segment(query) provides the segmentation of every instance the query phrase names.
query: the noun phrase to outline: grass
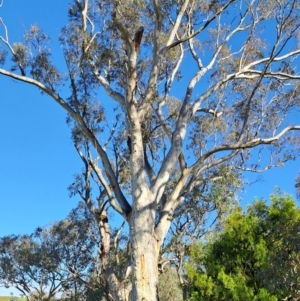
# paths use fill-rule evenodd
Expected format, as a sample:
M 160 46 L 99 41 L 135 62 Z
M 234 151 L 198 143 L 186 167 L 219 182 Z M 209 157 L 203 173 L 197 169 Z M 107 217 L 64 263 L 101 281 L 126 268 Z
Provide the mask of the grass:
M 0 301 L 10 301 L 11 297 L 9 296 L 0 296 Z
M 0 296 L 0 301 L 9 301 L 11 300 L 11 296 Z M 18 296 L 14 296 L 12 297 L 17 298 L 13 300 L 16 300 L 17 299 L 17 301 L 26 301 L 26 298 L 16 297 Z
M 0 301 L 10 301 L 11 297 L 9 296 L 0 296 Z

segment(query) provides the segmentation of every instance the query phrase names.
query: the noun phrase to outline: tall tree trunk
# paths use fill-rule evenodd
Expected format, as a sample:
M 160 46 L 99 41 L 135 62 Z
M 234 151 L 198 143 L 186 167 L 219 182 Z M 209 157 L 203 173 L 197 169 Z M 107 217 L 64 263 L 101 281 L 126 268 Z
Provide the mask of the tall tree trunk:
M 157 301 L 157 293 L 158 272 L 157 268 L 158 252 L 156 237 L 154 231 L 156 201 L 150 191 L 146 177 L 143 141 L 141 131 L 141 125 L 139 121 L 135 106 L 131 103 L 129 112 L 130 112 L 132 128 L 131 129 L 132 150 L 131 159 L 131 175 L 132 195 L 133 203 L 130 221 L 131 252 L 132 274 L 132 289 L 131 300 L 138 301 Z
M 111 249 L 110 248 L 111 240 L 110 229 L 107 215 L 105 209 L 101 213 L 100 217 L 96 217 L 98 220 L 99 229 L 101 237 L 100 257 L 102 264 L 102 266 L 108 286 L 109 294 L 109 298 L 115 301 L 128 301 L 129 299 L 130 288 L 131 286 L 126 283 L 127 279 L 126 278 L 121 280 L 118 278 L 114 271 L 110 253 Z
M 153 224 L 154 220 L 152 215 L 151 204 L 146 205 L 146 206 L 138 208 L 132 212 L 131 235 L 131 248 L 133 272 L 132 278 L 133 290 L 132 288 L 131 301 L 157 301 L 157 296 L 158 272 L 157 268 L 158 254 L 157 244 L 154 232 L 149 229 L 153 229 Z

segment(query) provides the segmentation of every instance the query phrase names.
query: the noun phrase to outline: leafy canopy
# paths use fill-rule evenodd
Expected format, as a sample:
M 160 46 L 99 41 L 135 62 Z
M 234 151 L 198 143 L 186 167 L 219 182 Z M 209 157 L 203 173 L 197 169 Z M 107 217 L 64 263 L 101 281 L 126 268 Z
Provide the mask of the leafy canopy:
M 243 212 L 239 206 L 227 219 L 222 230 L 212 240 L 205 244 L 194 245 L 191 255 L 191 263 L 187 263 L 187 274 L 193 285 L 193 300 L 241 300 L 274 301 L 289 297 L 293 300 L 299 300 L 300 260 L 300 231 L 300 208 L 296 207 L 295 202 L 290 195 L 283 195 L 280 191 L 270 196 L 270 206 L 264 200 L 257 200 Z

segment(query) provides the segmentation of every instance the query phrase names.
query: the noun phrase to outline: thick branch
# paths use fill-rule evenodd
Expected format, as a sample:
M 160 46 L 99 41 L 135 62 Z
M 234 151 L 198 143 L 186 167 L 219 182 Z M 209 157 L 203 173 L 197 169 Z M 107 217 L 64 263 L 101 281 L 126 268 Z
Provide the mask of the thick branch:
M 119 30 L 121 34 L 122 38 L 123 38 L 130 53 L 133 51 L 132 45 L 129 32 L 128 31 L 119 20 L 117 16 L 117 12 L 115 11 L 113 14 L 113 18 L 114 22 Z
M 161 246 L 166 235 L 168 231 L 173 218 L 173 213 L 177 206 L 177 200 L 184 186 L 189 174 L 189 171 L 186 167 L 182 172 L 181 176 L 169 198 L 168 198 L 161 211 L 161 216 L 157 225 L 155 228 L 155 233 L 160 245 Z
M 156 178 L 156 175 L 149 162 L 146 150 L 146 146 L 144 146 L 144 152 L 145 168 L 146 172 L 150 181 L 151 186 L 153 186 L 155 182 Z
M 156 18 L 155 20 L 156 24 L 155 26 L 156 32 L 160 32 L 161 31 L 162 23 L 162 18 L 160 8 L 160 4 L 159 6 L 158 0 L 154 0 L 152 1 L 155 12 Z
M 100 156 L 107 176 L 114 191 L 116 197 L 123 211 L 128 215 L 131 211 L 131 206 L 127 201 L 120 188 L 114 173 L 107 155 L 92 132 L 85 123 L 82 117 L 69 106 L 60 96 L 40 82 L 34 79 L 23 76 L 20 76 L 13 73 L 0 68 L 0 74 L 10 77 L 15 79 L 35 86 L 47 94 L 57 102 L 63 109 L 67 111 L 79 126 L 82 131 L 87 138 L 92 144 L 95 148 L 97 152 Z
M 172 46 L 172 45 L 176 43 L 171 44 L 174 39 L 179 27 L 181 23 L 182 18 L 190 1 L 191 0 L 185 0 L 185 1 L 182 5 L 180 10 L 176 18 L 176 20 L 172 29 L 170 33 L 169 38 L 167 42 L 166 47 L 167 50 L 177 45 L 181 43 L 177 43 L 176 45 Z M 171 45 L 172 47 L 170 47 Z
M 239 149 L 252 148 L 258 145 L 263 145 L 272 144 L 274 143 L 282 137 L 286 132 L 294 130 L 300 130 L 300 125 L 295 125 L 297 126 L 289 126 L 285 128 L 279 133 L 275 136 L 268 138 L 256 138 L 246 142 L 242 143 L 243 142 L 233 144 L 231 145 L 223 145 L 216 147 L 209 151 L 200 158 L 199 159 L 191 168 L 194 168 L 195 165 L 198 165 L 202 163 L 212 155 L 219 152 L 224 151 L 235 150 Z

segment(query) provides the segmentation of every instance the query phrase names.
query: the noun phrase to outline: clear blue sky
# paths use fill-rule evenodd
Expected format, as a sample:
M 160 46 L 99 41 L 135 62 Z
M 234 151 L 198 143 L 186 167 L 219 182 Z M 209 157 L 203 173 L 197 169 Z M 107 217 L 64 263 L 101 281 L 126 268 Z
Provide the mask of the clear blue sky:
M 69 199 L 67 188 L 72 181 L 74 174 L 80 171 L 82 167 L 81 162 L 71 142 L 69 129 L 65 122 L 66 114 L 55 102 L 48 97 L 43 95 L 33 87 L 0 76 L 0 214 L 0 236 L 15 234 L 31 233 L 38 226 L 42 226 L 65 217 L 72 208 L 76 206 L 78 198 Z M 11 40 L 17 41 L 21 36 L 24 28 L 28 29 L 30 24 L 37 22 L 40 27 L 52 36 L 53 41 L 57 41 L 60 29 L 66 20 L 68 1 L 64 0 L 55 1 L 39 0 L 4 0 L 3 6 L 0 10 L 0 15 L 8 26 Z M 258 175 L 246 174 L 253 180 L 258 177 L 263 177 L 262 181 L 246 187 L 243 196 L 243 203 L 250 203 L 255 196 L 267 198 L 276 186 L 295 196 L 295 179 L 300 169 L 300 160 L 286 164 L 285 168 L 280 168 Z M 59 58 L 61 53 L 57 42 L 54 54 L 55 61 L 61 62 Z M 0 287 L 0 295 L 8 295 L 13 289 L 6 290 Z
M 70 139 L 70 134 L 65 122 L 66 114 L 49 98 L 43 95 L 33 87 L 19 83 L 7 78 L 1 77 L 0 82 L 1 91 L 0 98 L 0 135 L 1 139 L 0 146 L 1 151 L 0 162 L 0 210 L 1 214 L 0 231 L 0 236 L 12 233 L 25 233 L 34 229 L 39 224 L 45 224 L 64 217 L 77 201 L 68 199 L 67 186 L 71 183 L 73 174 L 80 171 L 81 165 Z M 53 36 L 53 41 L 57 41 L 61 26 L 66 19 L 67 6 L 68 1 L 46 1 L 32 0 L 28 1 L 6 0 L 0 10 L 0 15 L 8 27 L 10 40 L 15 42 L 21 39 L 24 29 L 28 29 L 31 24 L 36 22 L 42 28 Z M 55 44 L 59 53 L 58 43 Z M 59 56 L 54 54 L 56 60 Z

